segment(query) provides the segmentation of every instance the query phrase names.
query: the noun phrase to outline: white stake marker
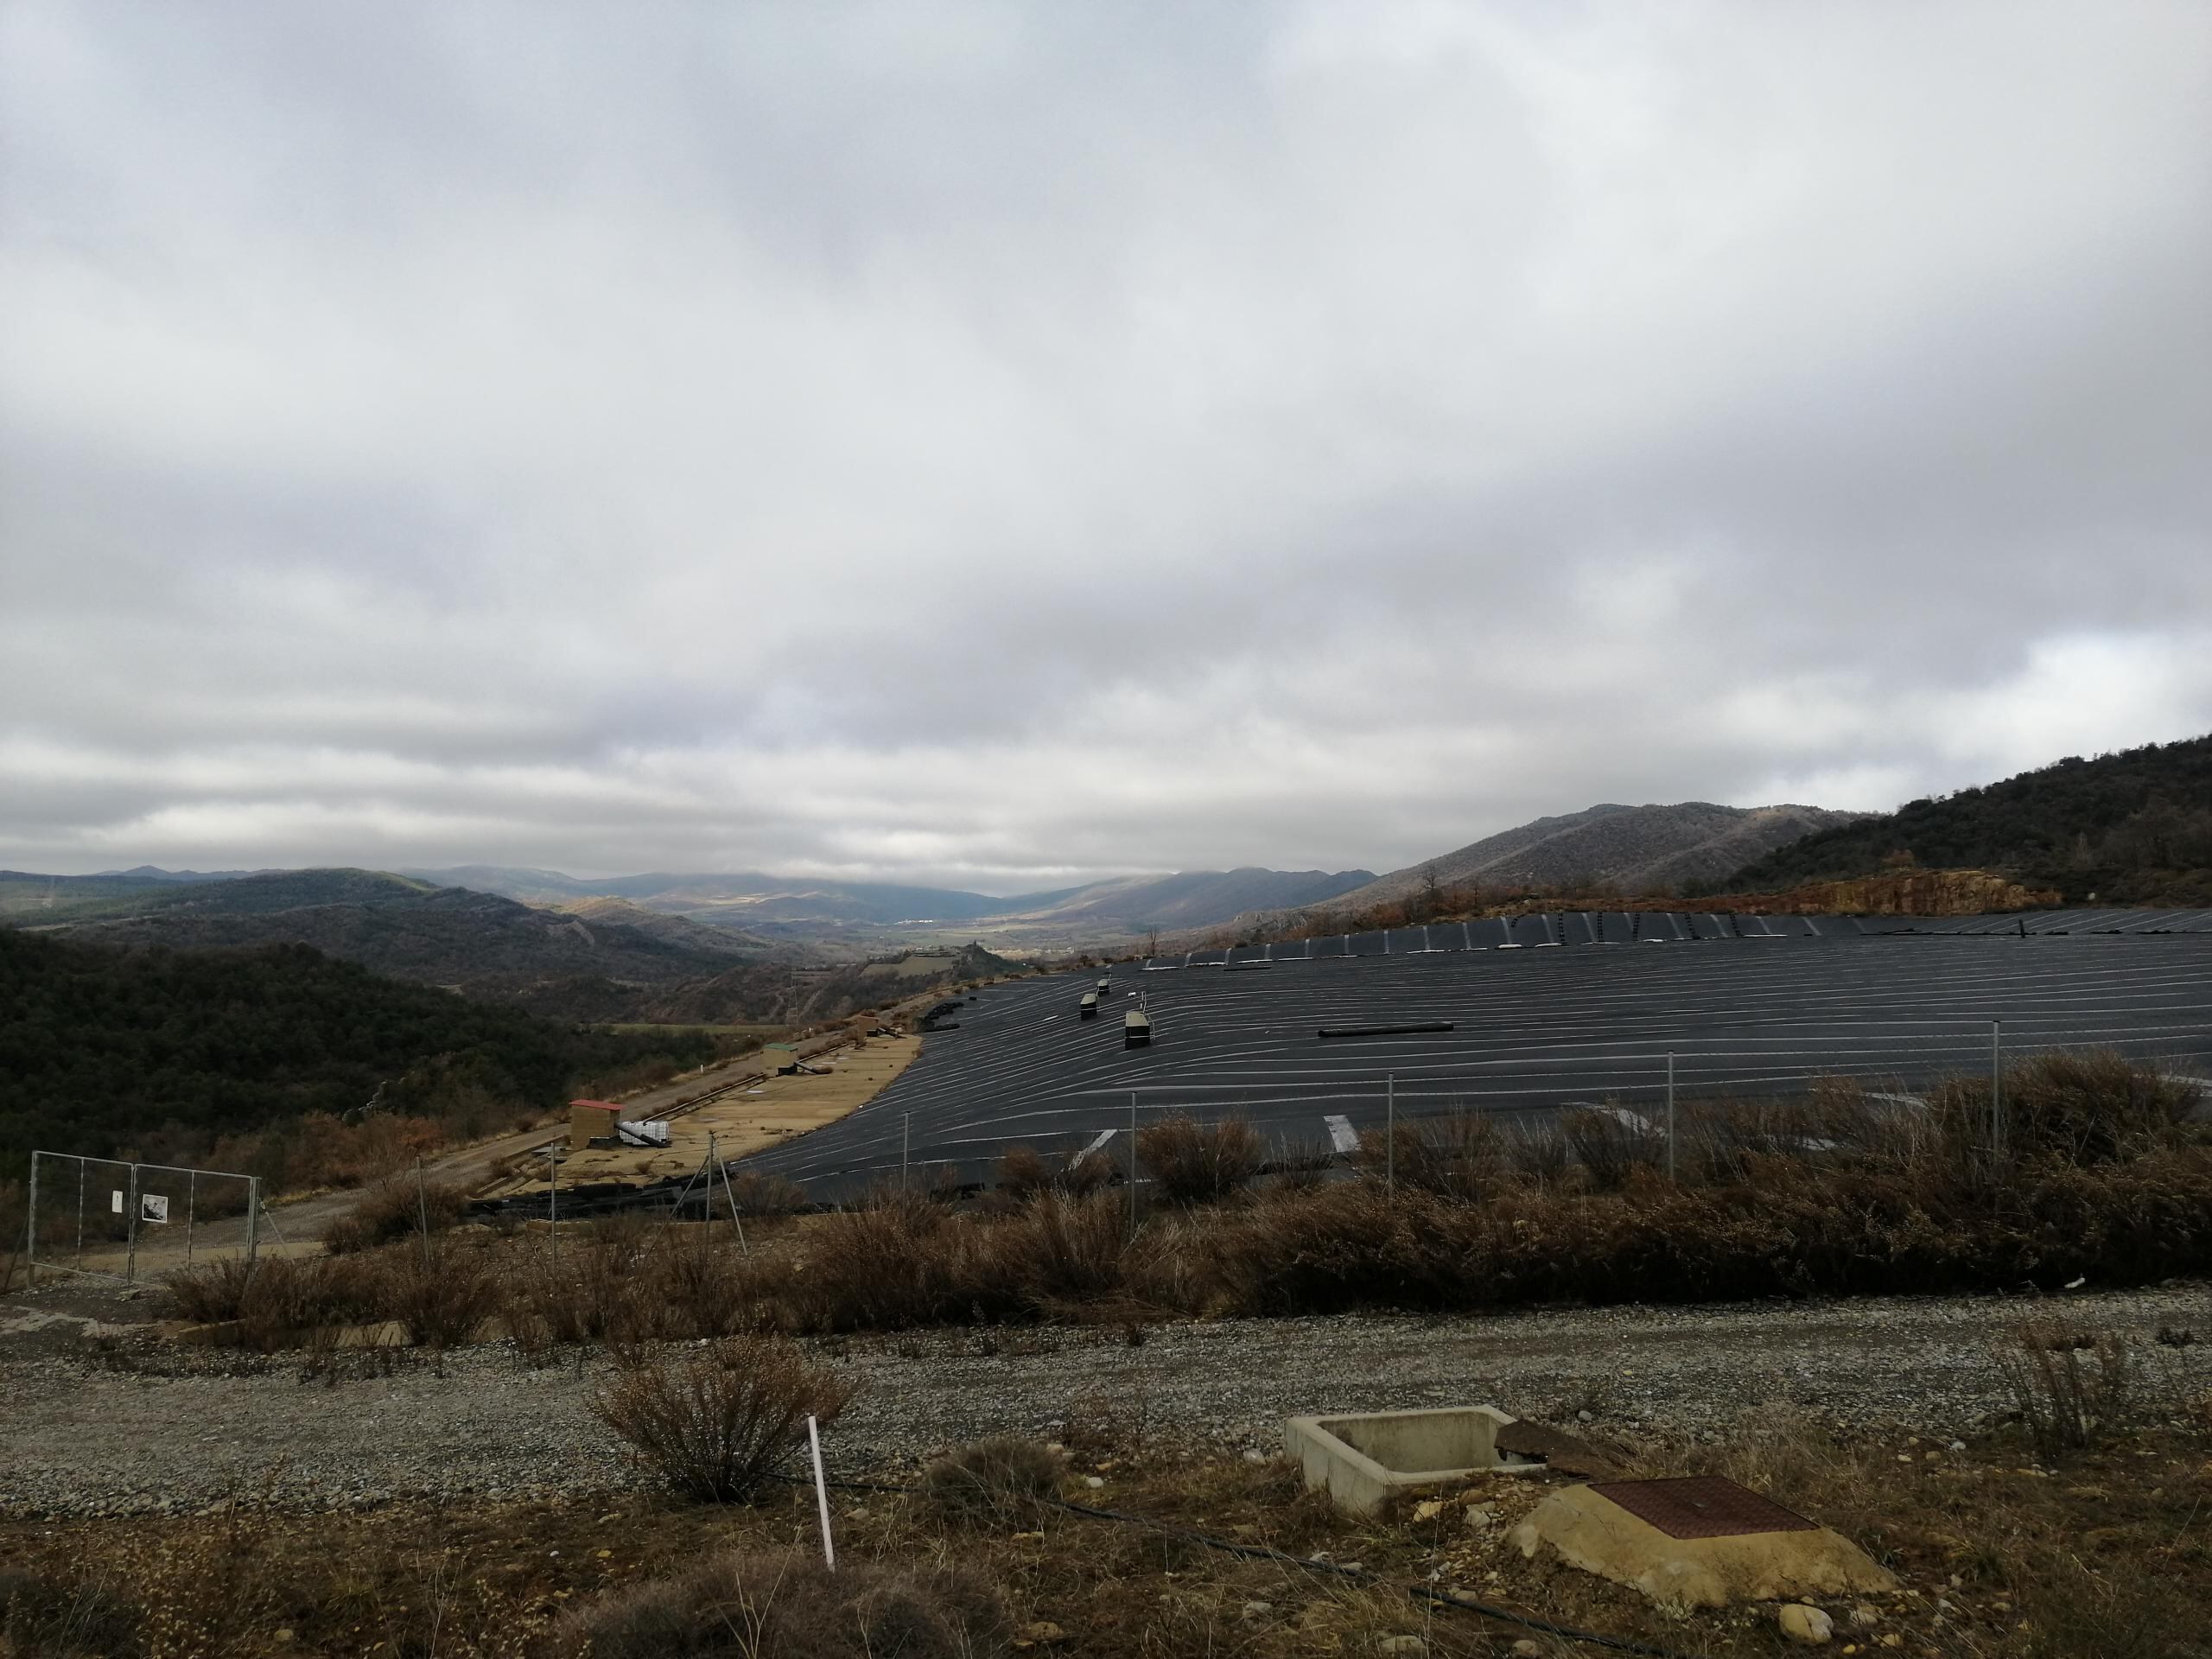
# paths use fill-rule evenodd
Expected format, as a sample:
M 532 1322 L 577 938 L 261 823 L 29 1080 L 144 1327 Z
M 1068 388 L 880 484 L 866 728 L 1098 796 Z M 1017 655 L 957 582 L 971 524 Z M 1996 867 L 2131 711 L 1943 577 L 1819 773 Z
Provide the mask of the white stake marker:
M 826 1567 L 834 1573 L 835 1557 L 824 1475 L 816 1417 L 810 1414 L 807 1421 L 813 1473 L 817 1490 L 818 1511 Z

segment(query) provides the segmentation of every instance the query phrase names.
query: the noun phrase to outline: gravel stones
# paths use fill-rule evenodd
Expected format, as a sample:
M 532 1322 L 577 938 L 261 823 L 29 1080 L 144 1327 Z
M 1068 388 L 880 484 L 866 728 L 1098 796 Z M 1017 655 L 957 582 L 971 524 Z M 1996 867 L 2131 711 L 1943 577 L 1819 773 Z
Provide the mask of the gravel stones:
M 1090 1326 L 950 1331 L 827 1339 L 810 1344 L 862 1389 L 824 1440 L 825 1456 L 844 1474 L 911 1472 L 931 1452 L 995 1432 L 1109 1438 L 1140 1459 L 1173 1451 L 1234 1457 L 1279 1445 L 1281 1419 L 1299 1412 L 1413 1408 L 1491 1400 L 1510 1412 L 1554 1420 L 1588 1409 L 1605 1432 L 1717 1438 L 1746 1411 L 1781 1400 L 1827 1421 L 1946 1434 L 1972 1431 L 2007 1404 L 1990 1355 L 2019 1312 L 2006 1298 L 1977 1297 L 1535 1312 L 1484 1317 L 1380 1316 L 1160 1325 L 1141 1349 Z M 438 1358 L 410 1350 L 315 1362 L 131 1341 L 120 1353 L 55 1352 L 42 1328 L 0 1346 L 0 1509 L 36 1514 L 192 1513 L 234 1497 L 302 1507 L 371 1507 L 409 1497 L 618 1491 L 638 1481 L 624 1448 L 587 1409 L 607 1365 L 598 1353 L 531 1357 L 510 1344 L 483 1344 Z M 2069 1297 L 2069 1318 L 2150 1341 L 2158 1325 L 2202 1317 L 2202 1286 Z M 2171 1351 L 2189 1392 L 2212 1388 L 2212 1343 Z

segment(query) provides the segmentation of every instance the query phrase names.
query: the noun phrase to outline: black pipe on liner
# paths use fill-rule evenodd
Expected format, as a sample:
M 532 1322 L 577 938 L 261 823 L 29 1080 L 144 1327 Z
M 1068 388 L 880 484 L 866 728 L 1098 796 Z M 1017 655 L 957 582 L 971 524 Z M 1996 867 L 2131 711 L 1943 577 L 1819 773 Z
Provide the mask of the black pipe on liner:
M 1454 1028 L 1453 1022 L 1437 1022 L 1348 1027 L 1321 1027 L 1317 1030 L 1317 1038 L 1322 1040 L 1356 1037 L 1441 1033 L 1452 1032 Z

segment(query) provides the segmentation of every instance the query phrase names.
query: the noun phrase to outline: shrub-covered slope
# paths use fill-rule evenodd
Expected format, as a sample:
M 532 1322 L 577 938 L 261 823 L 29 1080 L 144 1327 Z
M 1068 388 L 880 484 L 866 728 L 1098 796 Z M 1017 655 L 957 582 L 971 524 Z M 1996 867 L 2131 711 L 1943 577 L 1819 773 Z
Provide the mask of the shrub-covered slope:
M 2075 757 L 1991 785 L 1909 804 L 1897 810 L 1811 834 L 1737 871 L 1726 885 L 1734 891 L 1761 891 L 1867 875 L 1908 862 L 1930 868 L 1990 870 L 2032 887 L 2056 889 L 2069 903 L 2212 905 L 2212 735 L 2085 759 Z
M 206 951 L 104 947 L 0 928 L 0 1173 L 15 1171 L 31 1146 L 105 1155 L 154 1135 L 176 1152 L 315 1112 L 341 1114 L 378 1095 L 394 1110 L 442 1116 L 461 1095 L 531 1110 L 556 1107 L 576 1082 L 632 1068 L 658 1056 L 694 1065 L 712 1054 L 711 1040 L 692 1033 L 616 1034 L 581 1031 L 427 986 L 395 982 L 296 944 Z

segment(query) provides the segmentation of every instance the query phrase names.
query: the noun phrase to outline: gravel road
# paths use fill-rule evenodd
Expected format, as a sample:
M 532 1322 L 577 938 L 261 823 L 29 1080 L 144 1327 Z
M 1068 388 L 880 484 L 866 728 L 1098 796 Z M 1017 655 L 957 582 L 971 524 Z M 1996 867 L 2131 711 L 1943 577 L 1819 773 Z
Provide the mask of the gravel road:
M 1970 1433 L 2004 1405 L 1990 1353 L 2028 1303 L 1980 1297 L 1540 1312 L 1475 1318 L 1363 1317 L 1185 1324 L 1155 1327 L 1135 1347 L 1117 1329 L 1000 1328 L 825 1341 L 814 1344 L 863 1384 L 858 1401 L 825 1439 L 832 1464 L 850 1473 L 890 1468 L 991 1430 L 1035 1432 L 1107 1416 L 1160 1442 L 1272 1449 L 1285 1414 L 1488 1401 L 1522 1415 L 1576 1422 L 1625 1436 L 1718 1434 L 1747 1409 L 1786 1402 L 1821 1418 L 1942 1434 Z M 237 1491 L 304 1507 L 365 1505 L 405 1497 L 616 1489 L 632 1478 L 620 1449 L 587 1410 L 606 1363 L 596 1356 L 533 1362 L 508 1344 L 482 1345 L 435 1363 L 412 1353 L 343 1356 L 340 1375 L 312 1376 L 301 1360 L 171 1348 L 150 1339 L 151 1298 L 105 1304 L 77 1287 L 0 1302 L 0 1512 L 43 1514 L 195 1512 Z M 2173 1404 L 2212 1389 L 2212 1286 L 2177 1283 L 2150 1290 L 2073 1295 L 2062 1310 L 2085 1328 L 2122 1332 L 2140 1342 L 2153 1400 Z M 2194 1331 L 2196 1344 L 2173 1348 L 2155 1342 L 2160 1326 Z

